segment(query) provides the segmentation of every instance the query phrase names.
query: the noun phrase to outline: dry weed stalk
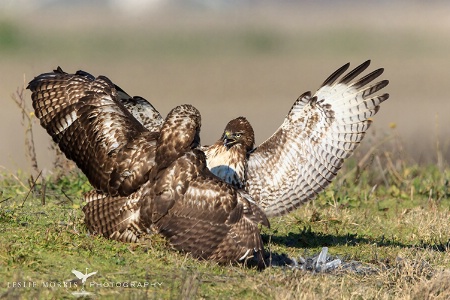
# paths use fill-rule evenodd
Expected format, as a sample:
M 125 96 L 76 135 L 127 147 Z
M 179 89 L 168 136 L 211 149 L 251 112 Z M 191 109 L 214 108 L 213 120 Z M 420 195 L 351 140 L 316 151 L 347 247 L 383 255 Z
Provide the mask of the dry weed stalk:
M 45 205 L 46 188 L 45 179 L 41 176 L 43 171 L 39 169 L 38 164 L 34 140 L 33 125 L 34 112 L 29 109 L 24 96 L 25 90 L 25 77 L 24 80 L 24 84 L 22 87 L 18 87 L 15 93 L 11 97 L 16 104 L 19 108 L 22 114 L 21 124 L 25 130 L 25 154 L 30 162 L 31 169 L 32 173 L 28 181 L 29 191 L 22 204 L 23 206 L 30 193 L 35 190 L 38 179 L 41 177 L 41 184 L 42 182 L 41 191 L 42 197 L 41 199 L 42 205 Z
M 51 143 L 49 147 L 51 152 L 55 153 L 54 159 L 53 162 L 53 168 L 56 180 L 60 180 L 63 176 L 67 175 L 72 170 L 76 169 L 76 164 L 72 161 L 66 158 L 65 156 L 56 143 L 52 142 Z
M 21 123 L 25 130 L 25 153 L 31 164 L 31 168 L 35 175 L 40 173 L 38 165 L 35 147 L 34 141 L 33 128 L 32 124 L 33 122 L 34 113 L 29 110 L 25 100 L 24 94 L 25 90 L 24 85 L 22 87 L 18 87 L 15 93 L 11 96 L 14 101 L 21 111 L 22 115 L 22 119 Z

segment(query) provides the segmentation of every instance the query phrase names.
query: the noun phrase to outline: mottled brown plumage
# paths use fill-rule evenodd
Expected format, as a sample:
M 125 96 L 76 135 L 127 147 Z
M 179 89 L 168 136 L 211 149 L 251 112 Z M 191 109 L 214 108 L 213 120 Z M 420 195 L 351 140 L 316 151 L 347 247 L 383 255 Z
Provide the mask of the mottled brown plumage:
M 151 132 L 141 124 L 149 112 L 159 114 L 152 106 L 146 106 L 149 110 L 142 114 L 142 107 L 137 102 L 144 103 L 142 98 L 132 98 L 105 77 L 96 78 L 82 71 L 68 75 L 59 68 L 52 73 L 42 74 L 31 81 L 28 87 L 32 92 L 33 105 L 36 115 L 66 156 L 76 162 L 96 189 L 86 194 L 85 223 L 91 232 L 101 234 L 108 238 L 126 242 L 137 242 L 146 233 L 156 232 L 164 235 L 176 249 L 192 253 L 194 257 L 224 262 L 244 260 L 255 252 L 262 258 L 263 247 L 258 224 L 269 225 L 265 214 L 244 191 L 236 189 L 220 180 L 207 169 L 204 153 L 196 148 L 199 144 L 200 114 L 195 108 L 189 105 L 180 106 L 171 111 L 165 121 L 155 120 L 145 123 L 159 132 Z
M 42 125 L 67 157 L 75 162 L 87 177 L 94 188 L 110 195 L 128 195 L 135 191 L 148 180 L 148 174 L 154 164 L 154 154 L 158 133 L 152 133 L 133 117 L 123 104 L 124 99 L 131 98 L 107 78 L 103 76 L 95 78 L 90 74 L 80 71 L 75 74 L 67 74 L 59 68 L 52 73 L 42 74 L 31 81 L 27 87 L 32 91 L 33 108 Z
M 176 250 L 190 252 L 195 258 L 210 259 L 220 262 L 240 261 L 256 253 L 262 258 L 263 246 L 259 231 L 258 224 L 269 226 L 268 220 L 263 212 L 244 191 L 236 189 L 220 180 L 207 169 L 204 153 L 196 148 L 199 141 L 200 115 L 196 109 L 187 104 L 173 109 L 163 125 L 157 144 L 155 166 L 147 183 L 138 191 L 127 197 L 104 197 L 92 192 L 84 209 L 87 226 L 93 231 L 115 239 L 134 242 L 138 240 L 143 233 L 155 231 L 166 237 Z
M 191 106 L 185 105 L 174 109 L 167 118 L 162 128 L 156 152 L 157 172 L 154 186 L 146 202 L 143 206 L 142 221 L 147 227 L 151 224 L 155 224 L 161 234 L 167 237 L 172 244 L 178 249 L 191 252 L 194 256 L 223 262 L 226 261 L 243 259 L 255 251 L 261 254 L 263 250 L 263 246 L 259 232 L 258 224 L 269 226 L 268 220 L 263 212 L 244 191 L 240 191 L 221 181 L 208 170 L 204 153 L 196 148 L 199 144 L 200 114 Z

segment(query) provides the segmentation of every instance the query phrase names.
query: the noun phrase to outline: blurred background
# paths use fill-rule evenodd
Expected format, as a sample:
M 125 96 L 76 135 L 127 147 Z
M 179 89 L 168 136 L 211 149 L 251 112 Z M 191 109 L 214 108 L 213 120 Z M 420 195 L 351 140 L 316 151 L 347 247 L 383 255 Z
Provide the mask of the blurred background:
M 5 0 L 0 3 L 0 167 L 13 171 L 20 169 L 28 172 L 31 164 L 26 160 L 25 133 L 21 112 L 11 97 L 38 74 L 50 71 L 59 66 L 69 73 L 82 69 L 96 76 L 105 75 L 130 94 L 145 97 L 165 116 L 177 104 L 191 103 L 202 112 L 202 144 L 209 144 L 217 140 L 228 120 L 241 115 L 247 117 L 254 127 L 258 144 L 262 142 L 276 130 L 298 96 L 309 90 L 315 91 L 334 70 L 350 61 L 353 67 L 368 59 L 372 60 L 371 70 L 380 67 L 386 68 L 383 77 L 391 81 L 386 90 L 392 96 L 383 105 L 357 154 L 361 157 L 369 150 L 388 151 L 412 163 L 448 165 L 450 158 L 450 95 L 450 1 L 336 1 L 330 0 L 306 1 L 220 0 L 105 0 L 99 1 Z M 33 127 L 39 168 L 49 170 L 54 155 L 48 136 L 35 119 Z M 30 92 L 24 94 L 31 113 Z

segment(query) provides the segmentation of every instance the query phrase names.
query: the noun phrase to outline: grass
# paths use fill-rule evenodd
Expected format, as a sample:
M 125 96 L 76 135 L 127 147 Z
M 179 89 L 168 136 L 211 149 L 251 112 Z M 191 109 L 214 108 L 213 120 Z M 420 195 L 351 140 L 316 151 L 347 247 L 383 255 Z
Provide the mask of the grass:
M 41 180 L 27 180 L 25 174 L 4 173 L 0 175 L 0 279 L 1 284 L 0 297 L 16 299 L 50 299 L 73 298 L 73 293 L 85 291 L 96 297 L 134 299 L 149 298 L 154 299 L 167 298 L 178 299 L 207 298 L 252 299 L 256 297 L 266 299 L 374 299 L 444 299 L 450 296 L 450 258 L 448 254 L 450 235 L 450 207 L 448 184 L 449 170 L 442 171 L 433 166 L 426 167 L 412 166 L 397 170 L 403 182 L 396 184 L 393 172 L 385 172 L 384 179 L 393 182 L 386 187 L 374 168 L 368 167 L 358 174 L 355 161 L 350 161 L 333 184 L 315 200 L 285 217 L 271 219 L 272 229 L 262 229 L 266 246 L 273 255 L 280 254 L 296 257 L 317 254 L 323 246 L 327 246 L 331 255 L 340 257 L 345 261 L 356 261 L 376 272 L 358 273 L 343 270 L 324 274 L 291 269 L 286 267 L 272 267 L 260 272 L 253 268 L 240 265 L 218 265 L 212 262 L 199 261 L 171 249 L 163 238 L 152 236 L 143 244 L 124 244 L 88 234 L 83 224 L 82 193 L 90 189 L 84 176 L 75 171 Z M 84 287 L 80 282 L 67 283 L 74 278 L 71 269 L 98 273 L 88 279 Z M 45 191 L 45 205 L 42 200 Z

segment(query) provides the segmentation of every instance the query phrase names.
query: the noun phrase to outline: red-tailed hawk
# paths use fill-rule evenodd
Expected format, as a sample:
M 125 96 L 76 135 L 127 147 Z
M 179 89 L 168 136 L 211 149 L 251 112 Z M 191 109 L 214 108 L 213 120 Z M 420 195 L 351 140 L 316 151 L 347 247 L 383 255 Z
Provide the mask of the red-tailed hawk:
M 151 132 L 135 119 L 122 102 L 132 98 L 104 77 L 95 78 L 84 72 L 67 74 L 58 69 L 52 73 L 42 74 L 31 81 L 28 87 L 32 92 L 33 105 L 36 115 L 67 157 L 75 161 L 96 189 L 86 195 L 85 222 L 90 231 L 121 241 L 137 242 L 142 234 L 155 231 L 165 236 L 176 249 L 189 252 L 195 257 L 223 262 L 244 260 L 255 252 L 262 258 L 263 246 L 258 228 L 259 224 L 269 226 L 266 216 L 245 191 L 234 188 L 213 175 L 207 168 L 204 153 L 198 149 L 200 124 L 200 115 L 196 109 L 188 105 L 179 106 L 170 112 L 164 123 L 154 123 L 158 128 L 157 132 Z
M 349 157 L 360 143 L 372 122 L 370 118 L 378 112 L 380 104 L 390 96 L 386 93 L 377 94 L 378 91 L 388 85 L 388 80 L 372 83 L 383 73 L 384 69 L 378 69 L 358 79 L 354 79 L 369 67 L 370 61 L 367 61 L 343 76 L 350 64 L 344 65 L 327 78 L 314 95 L 309 92 L 302 94 L 295 102 L 282 124 L 273 135 L 253 150 L 254 135 L 250 124 L 243 117 L 230 121 L 220 139 L 212 146 L 203 148 L 207 157 L 208 166 L 214 173 L 230 183 L 242 187 L 243 182 L 247 191 L 264 210 L 268 216 L 277 216 L 286 214 L 311 199 L 328 186 L 341 167 L 345 159 Z

